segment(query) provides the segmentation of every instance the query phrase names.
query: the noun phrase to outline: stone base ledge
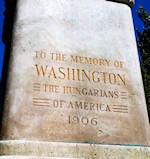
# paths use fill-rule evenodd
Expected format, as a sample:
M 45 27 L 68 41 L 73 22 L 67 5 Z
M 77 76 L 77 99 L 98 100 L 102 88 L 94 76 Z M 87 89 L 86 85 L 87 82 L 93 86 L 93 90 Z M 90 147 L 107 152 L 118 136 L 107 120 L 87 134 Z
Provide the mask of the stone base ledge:
M 136 158 L 149 159 L 150 157 L 150 147 L 140 146 L 135 146 L 115 145 L 109 145 L 95 144 L 71 143 L 51 142 L 36 141 L 22 140 L 2 140 L 4 141 L 0 141 L 0 159 L 78 159 L 116 159 L 120 158 L 131 159 L 138 159 Z
M 0 155 L 0 159 L 66 159 L 66 158 L 58 157 L 45 157 L 43 156 L 39 157 L 35 156 L 37 157 L 33 156 L 3 156 L 1 157 Z M 68 158 L 68 156 L 67 159 L 78 159 L 76 158 Z M 84 157 L 83 159 L 85 159 Z

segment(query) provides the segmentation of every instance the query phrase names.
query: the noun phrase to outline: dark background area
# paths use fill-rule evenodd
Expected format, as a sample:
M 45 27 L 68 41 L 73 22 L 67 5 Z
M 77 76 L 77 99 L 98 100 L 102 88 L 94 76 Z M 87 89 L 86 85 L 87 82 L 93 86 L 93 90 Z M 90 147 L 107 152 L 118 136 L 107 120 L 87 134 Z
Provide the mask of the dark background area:
M 137 29 L 139 29 L 141 32 L 143 28 L 143 24 L 140 20 L 137 15 L 136 10 L 139 10 L 139 7 L 137 6 L 141 5 L 149 14 L 150 12 L 150 0 L 135 0 L 135 4 L 132 10 L 134 24 L 134 28 Z M 3 29 L 4 15 L 3 15 L 5 8 L 5 4 L 4 0 L 0 0 L 0 79 L 1 81 L 2 68 L 3 64 L 4 50 L 5 46 L 2 41 L 2 33 Z M 136 32 L 135 33 L 136 35 Z

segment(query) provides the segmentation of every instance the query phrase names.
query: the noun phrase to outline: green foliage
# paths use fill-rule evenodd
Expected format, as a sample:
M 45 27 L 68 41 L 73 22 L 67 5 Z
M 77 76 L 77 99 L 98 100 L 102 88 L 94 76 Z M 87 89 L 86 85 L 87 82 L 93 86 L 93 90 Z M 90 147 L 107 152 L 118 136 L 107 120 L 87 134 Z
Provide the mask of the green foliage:
M 140 55 L 140 61 L 142 74 L 144 87 L 146 99 L 148 113 L 149 117 L 149 122 L 150 120 L 150 15 L 142 8 L 144 7 L 139 6 L 140 10 L 138 11 L 137 12 L 139 18 L 140 18 L 144 25 L 143 28 L 143 32 L 141 32 L 138 30 L 137 29 L 138 38 L 140 39 L 137 39 L 138 48 Z

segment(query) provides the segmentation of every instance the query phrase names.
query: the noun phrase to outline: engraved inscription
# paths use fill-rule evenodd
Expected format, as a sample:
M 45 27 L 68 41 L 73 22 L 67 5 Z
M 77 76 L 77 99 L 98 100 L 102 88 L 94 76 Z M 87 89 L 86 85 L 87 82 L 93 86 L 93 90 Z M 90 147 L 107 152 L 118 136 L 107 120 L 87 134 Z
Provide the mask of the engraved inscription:
M 69 116 L 68 119 L 69 124 L 77 124 L 82 123 L 80 124 L 86 125 L 90 124 L 94 126 L 98 124 L 98 122 L 97 118 L 93 118 L 89 119 L 88 117 L 81 117 L 81 118 L 77 116 Z
M 109 72 L 101 72 L 94 70 L 95 71 L 72 68 L 68 68 L 62 67 L 57 68 L 41 65 L 35 64 L 35 68 L 37 75 L 37 77 L 50 78 L 48 79 L 59 80 L 57 79 L 66 80 L 76 81 L 87 82 L 85 81 L 89 82 L 100 83 L 104 84 L 117 85 L 126 85 L 126 81 L 125 74 L 121 74 Z
M 124 105 L 113 105 L 113 112 L 124 113 L 128 113 L 128 106 Z
M 41 91 L 41 84 L 37 83 L 33 83 L 33 90 L 36 91 Z
M 39 106 L 46 107 L 50 107 L 50 99 L 38 98 L 33 98 L 33 106 Z
M 120 98 L 123 99 L 127 99 L 128 95 L 127 96 L 127 92 L 120 92 Z
M 69 125 L 93 126 L 102 125 L 99 121 L 101 115 L 106 113 L 110 115 L 113 113 L 117 113 L 121 115 L 129 113 L 128 98 L 128 93 L 126 89 L 127 85 L 127 77 L 125 69 L 125 63 L 122 61 L 98 58 L 86 57 L 68 54 L 54 53 L 49 53 L 45 51 L 35 51 L 35 57 L 34 55 L 35 62 L 33 66 L 35 80 L 33 84 L 33 91 L 35 91 L 36 97 L 33 98 L 33 106 L 39 107 L 43 107 L 43 109 L 49 109 L 61 113 L 60 117 L 65 124 L 66 120 Z M 122 102 L 127 102 L 123 106 Z M 66 116 L 64 121 L 64 111 Z M 56 95 L 58 98 L 57 100 Z

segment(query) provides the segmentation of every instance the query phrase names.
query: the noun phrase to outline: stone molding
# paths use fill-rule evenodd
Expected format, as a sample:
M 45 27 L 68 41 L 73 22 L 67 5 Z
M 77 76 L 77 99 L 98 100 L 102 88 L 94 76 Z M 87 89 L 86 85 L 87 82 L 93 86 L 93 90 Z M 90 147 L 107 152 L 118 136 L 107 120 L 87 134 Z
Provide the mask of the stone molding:
M 108 159 L 119 158 L 125 158 L 129 159 L 130 158 L 134 159 L 139 158 L 146 159 L 150 158 L 150 147 L 144 146 L 138 146 L 118 145 L 106 145 L 100 144 L 80 143 L 72 143 L 52 142 L 37 141 L 29 140 L 2 140 L 4 141 L 0 141 L 0 159 L 7 158 L 18 159 L 22 158 L 23 159 L 31 159 L 40 157 L 40 159 L 47 159 L 47 157 L 53 159 L 51 158 L 59 159 L 63 158 L 64 159 L 71 159 L 78 158 L 82 159 L 86 158 L 91 159 L 95 158 L 96 159 L 101 158 L 105 159 L 110 158 Z
M 135 0 L 108 0 L 106 1 L 111 1 L 121 3 L 127 4 L 128 5 L 132 8 L 135 2 Z

